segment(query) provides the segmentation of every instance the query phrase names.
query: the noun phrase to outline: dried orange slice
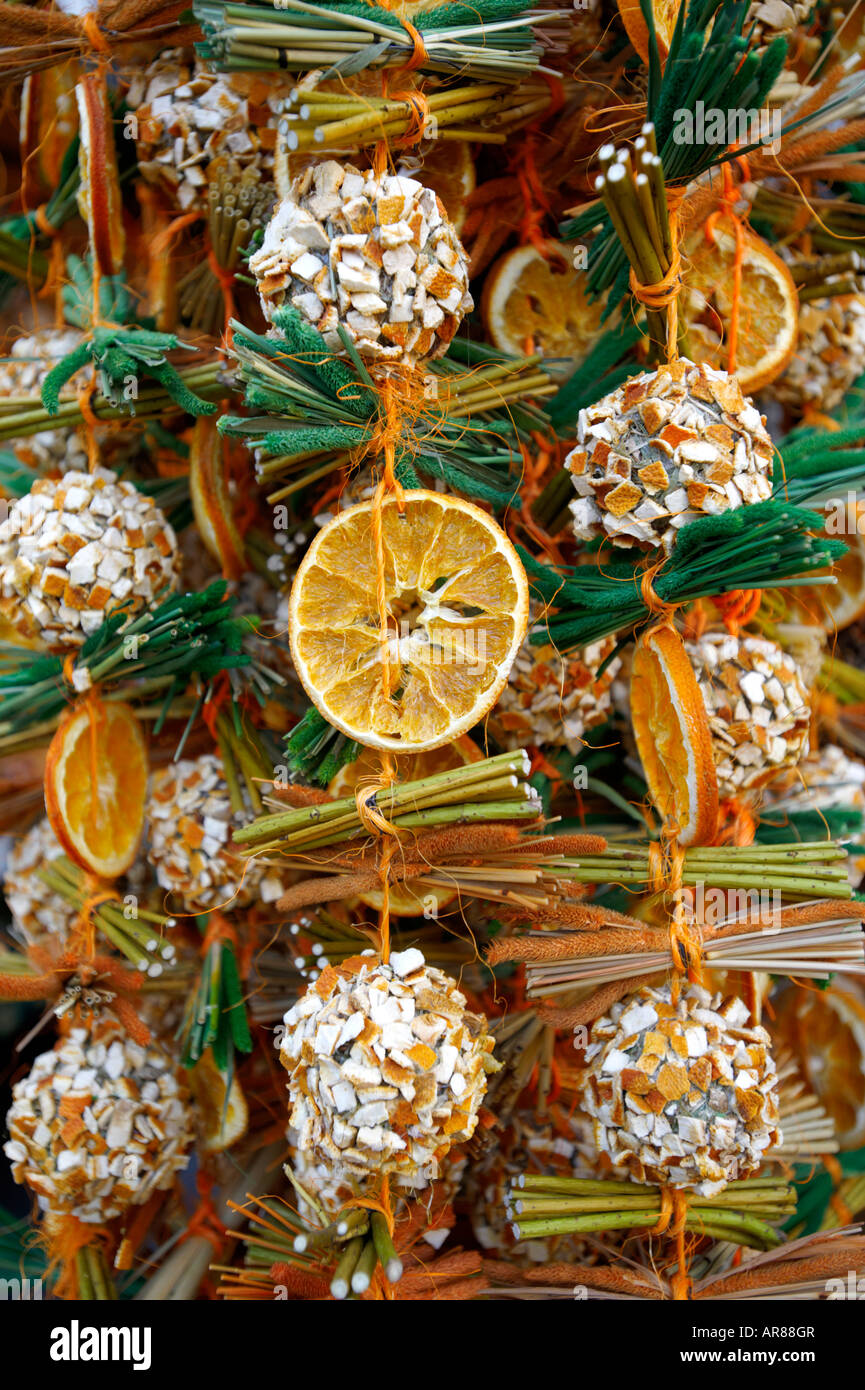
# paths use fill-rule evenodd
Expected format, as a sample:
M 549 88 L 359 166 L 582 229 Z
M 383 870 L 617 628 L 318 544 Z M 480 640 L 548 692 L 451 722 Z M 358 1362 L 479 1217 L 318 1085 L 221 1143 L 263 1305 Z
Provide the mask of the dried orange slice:
M 467 735 L 462 735 L 453 742 L 432 751 L 397 757 L 395 761 L 398 782 L 413 781 L 482 760 L 483 753 Z M 456 890 L 416 883 L 411 879 L 389 887 L 389 911 L 396 916 L 421 916 L 432 906 L 437 913 L 456 898 Z M 328 790 L 333 797 L 352 795 L 358 786 L 379 779 L 381 770 L 379 756 L 371 750 L 363 750 L 359 757 L 339 771 L 329 785 Z M 359 896 L 359 902 L 380 911 L 383 906 L 383 893 L 377 889 Z
M 213 1154 L 227 1150 L 245 1134 L 248 1126 L 248 1108 L 245 1096 L 236 1076 L 232 1076 L 230 1086 L 214 1061 L 211 1050 L 207 1049 L 188 1074 L 190 1089 L 196 1103 L 201 1146 L 205 1152 Z
M 460 498 L 422 490 L 406 491 L 402 513 L 394 496 L 383 501 L 381 521 L 384 558 L 384 596 L 388 637 L 383 649 L 377 591 L 378 572 L 373 531 L 374 501 L 362 502 L 338 514 L 314 539 L 298 570 L 290 595 L 289 634 L 295 667 L 306 692 L 329 723 L 365 745 L 408 753 L 439 748 L 479 722 L 500 695 L 528 625 L 528 584 L 518 555 L 501 528 L 482 509 Z
M 482 315 L 489 339 L 498 350 L 522 356 L 527 350 L 539 352 L 546 358 L 564 358 L 572 365 L 583 360 L 601 335 L 602 301 L 590 303 L 584 294 L 585 276 L 574 269 L 567 249 L 549 242 L 551 259 L 547 260 L 533 245 L 520 246 L 504 254 L 492 267 L 485 282 L 481 306 Z
M 94 263 L 102 275 L 109 276 L 122 273 L 124 268 L 125 238 L 116 149 L 113 132 L 113 114 L 106 82 L 102 70 L 83 71 L 76 87 L 79 111 L 81 144 L 79 153 L 80 185 L 78 197 L 79 211 L 87 225 Z
M 217 430 L 215 420 L 201 417 L 195 421 L 190 457 L 190 494 L 196 523 L 206 550 L 221 566 L 225 578 L 238 580 L 244 569 L 244 544 L 234 520 L 233 505 L 227 481 L 223 439 Z
M 708 718 L 696 677 L 678 633 L 670 625 L 659 625 L 644 635 L 637 644 L 633 659 L 630 693 L 632 722 L 637 746 L 652 799 L 660 813 L 674 829 L 681 845 L 705 844 L 715 837 L 719 808 L 718 787 Z
M 448 216 L 459 236 L 468 215 L 467 199 L 476 187 L 475 168 L 468 141 L 436 141 L 423 160 L 423 167 L 416 176 L 423 185 L 432 189 L 442 201 Z
M 844 529 L 834 537 L 843 541 L 848 550 L 831 568 L 817 571 L 819 575 L 832 574 L 837 582 L 833 585 L 806 586 L 795 591 L 794 602 L 802 606 L 811 618 L 827 628 L 840 631 L 865 616 L 865 533 L 865 501 L 856 501 L 855 506 L 846 508 Z
M 649 46 L 649 38 L 648 29 L 642 13 L 640 0 L 617 0 L 617 5 L 627 33 L 634 48 L 644 62 L 648 62 Z M 663 64 L 669 50 L 682 0 L 652 0 L 652 10 L 660 59 Z
M 865 1001 L 861 992 L 845 984 L 844 988 L 832 986 L 824 990 L 789 989 L 783 993 L 775 1006 L 776 1020 L 772 1033 L 792 1048 L 802 1067 L 808 1083 L 835 1123 L 836 1134 L 842 1150 L 856 1149 L 865 1144 Z
M 735 374 L 744 393 L 752 394 L 774 381 L 789 364 L 796 347 L 798 332 L 798 296 L 790 271 L 770 247 L 749 229 L 743 227 L 743 249 Z M 730 219 L 720 221 L 714 226 L 712 241 L 702 231 L 685 246 L 683 290 L 679 298 L 679 314 L 687 329 L 687 348 L 689 356 L 712 367 L 727 370 L 730 321 L 733 303 L 736 234 Z
M 147 752 L 140 726 L 131 706 L 121 703 L 89 701 L 68 714 L 53 737 L 46 756 L 44 789 L 46 810 L 54 832 L 70 858 L 86 870 L 106 879 L 113 879 L 126 871 L 134 860 L 143 831 L 148 772 Z

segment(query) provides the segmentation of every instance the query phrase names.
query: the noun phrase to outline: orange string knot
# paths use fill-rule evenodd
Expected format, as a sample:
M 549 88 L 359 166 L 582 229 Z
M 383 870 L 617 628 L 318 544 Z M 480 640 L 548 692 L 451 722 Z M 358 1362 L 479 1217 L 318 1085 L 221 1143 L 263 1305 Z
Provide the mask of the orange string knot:
M 422 35 L 409 20 L 403 17 L 400 21 L 412 41 L 413 49 L 411 56 L 399 70 L 407 73 L 419 69 L 427 59 L 427 52 Z
M 661 1213 L 655 1226 L 647 1230 L 646 1235 L 651 1236 L 663 1236 L 668 1229 L 673 1218 L 673 1202 L 672 1189 L 665 1185 L 660 1189 Z
M 111 46 L 107 35 L 99 24 L 95 13 L 89 12 L 80 17 L 82 33 L 93 50 L 100 55 L 107 56 L 111 54 Z
M 676 611 L 676 605 L 663 600 L 657 593 L 654 587 L 654 579 L 658 574 L 664 562 L 662 560 L 653 562 L 641 571 L 639 582 L 640 594 L 643 602 L 650 614 L 662 621 L 668 621 Z

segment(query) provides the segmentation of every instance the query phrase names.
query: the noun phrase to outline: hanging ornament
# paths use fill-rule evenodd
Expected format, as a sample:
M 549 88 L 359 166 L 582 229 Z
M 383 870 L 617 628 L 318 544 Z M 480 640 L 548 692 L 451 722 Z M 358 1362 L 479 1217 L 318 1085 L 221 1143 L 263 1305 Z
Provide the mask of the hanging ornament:
M 9 855 L 4 877 L 3 891 L 12 916 L 12 933 L 27 946 L 47 946 L 53 943 L 65 946 L 77 916 L 76 908 L 50 888 L 40 875 L 40 870 L 62 855 L 64 851 L 46 817 L 38 822 L 15 843 Z
M 278 875 L 258 860 L 243 861 L 231 848 L 232 826 L 243 823 L 244 815 L 235 812 L 221 759 L 214 754 L 202 754 L 198 758 L 181 760 L 157 771 L 153 777 L 146 809 L 149 859 L 161 888 L 177 897 L 187 911 L 199 911 L 219 905 L 248 906 L 255 896 L 268 903 L 279 897 L 283 887 Z
M 98 468 L 92 473 L 69 471 L 60 480 L 38 479 L 27 495 L 14 501 L 0 527 L 0 612 L 23 637 L 40 639 L 49 650 L 60 651 L 79 646 L 102 624 L 108 613 L 121 607 L 133 615 L 174 590 L 178 585 L 179 561 L 175 533 L 158 507 L 143 492 L 106 469 Z
M 468 1141 L 475 1129 L 488 1073 L 497 1069 L 485 1017 L 468 1012 L 465 998 L 447 975 L 427 965 L 419 949 L 393 953 L 387 964 L 368 952 L 322 974 L 285 1016 L 279 1058 L 289 1074 L 290 1118 L 301 1151 L 329 1163 L 350 1183 L 362 1186 L 385 1175 L 426 1182 L 438 1175 L 440 1161 L 454 1145 Z
M 739 998 L 726 998 L 693 984 L 683 988 L 674 1004 L 670 986 L 646 986 L 616 1004 L 592 1025 L 581 1094 L 582 1107 L 594 1120 L 597 1151 L 637 1182 L 652 1182 L 692 1188 L 705 1197 L 720 1193 L 732 1179 L 744 1177 L 758 1169 L 769 1149 L 779 1142 L 777 1077 L 766 1029 L 749 1024 L 749 1011 Z
M 796 766 L 808 751 L 811 712 L 809 691 L 797 662 L 775 643 L 756 636 L 709 632 L 684 646 L 692 663 L 708 717 L 720 794 L 732 797 L 768 784 L 782 771 Z
M 479 508 L 456 497 L 418 490 L 386 497 L 379 512 L 375 501 L 343 510 L 314 540 L 297 571 L 290 598 L 289 632 L 296 671 L 311 700 L 332 725 L 363 744 L 397 752 L 428 751 L 456 738 L 483 718 L 501 692 L 525 634 L 528 617 L 528 585 L 519 557 L 502 529 Z
M 328 346 L 340 354 L 346 352 L 340 328 L 363 359 L 372 363 L 411 366 L 443 354 L 473 302 L 468 290 L 467 257 L 437 195 L 417 181 L 403 176 L 362 172 L 329 159 L 309 169 L 293 183 L 289 197 L 280 203 L 265 230 L 264 242 L 248 263 L 257 283 L 263 311 L 270 322 L 279 308 L 291 305 L 321 334 Z
M 134 1042 L 114 1018 L 91 1015 L 90 1023 L 66 1030 L 52 1050 L 38 1055 L 29 1074 L 13 1086 L 12 1105 L 7 1116 L 9 1139 L 4 1147 L 15 1181 L 29 1187 L 45 1211 L 72 1216 L 84 1223 L 101 1224 L 123 1214 L 130 1206 L 143 1204 L 154 1192 L 172 1187 L 176 1173 L 186 1167 L 193 1138 L 193 1125 L 186 1083 L 168 1052 L 159 1044 Z
M 583 541 L 605 536 L 618 546 L 673 550 L 679 529 L 703 515 L 717 515 L 770 498 L 773 445 L 758 409 L 743 394 L 735 376 L 682 359 L 636 377 L 579 414 L 578 445 L 564 460 L 579 497 L 570 504 L 575 536 Z

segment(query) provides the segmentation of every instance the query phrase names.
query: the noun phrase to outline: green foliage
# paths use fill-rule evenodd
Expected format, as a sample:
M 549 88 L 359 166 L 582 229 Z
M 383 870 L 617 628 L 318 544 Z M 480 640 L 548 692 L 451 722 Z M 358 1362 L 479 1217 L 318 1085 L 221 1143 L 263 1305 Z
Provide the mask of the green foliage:
M 675 548 L 653 579 L 654 591 L 663 602 L 678 604 L 736 589 L 760 589 L 789 584 L 791 580 L 831 564 L 847 550 L 843 543 L 812 534 L 823 529 L 823 516 L 772 500 L 694 521 L 679 531 Z M 652 617 L 641 595 L 642 566 L 640 560 L 612 558 L 615 552 L 606 551 L 601 566 L 579 566 L 562 572 L 541 564 L 522 549 L 521 555 L 532 585 L 556 611 L 531 639 L 535 644 L 551 639 L 561 651 L 584 646 L 610 634 L 642 627 Z
M 293 779 L 322 786 L 327 786 L 340 769 L 357 758 L 361 746 L 333 727 L 315 707 L 311 705 L 300 721 L 286 738 L 285 746 L 288 770 Z

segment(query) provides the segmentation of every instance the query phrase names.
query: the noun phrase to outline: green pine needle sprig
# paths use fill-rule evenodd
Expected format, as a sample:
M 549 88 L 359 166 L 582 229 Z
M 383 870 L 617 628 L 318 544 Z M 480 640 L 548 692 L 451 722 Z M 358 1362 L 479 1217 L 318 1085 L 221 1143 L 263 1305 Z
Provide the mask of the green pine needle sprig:
M 121 610 L 109 616 L 81 647 L 69 673 L 60 655 L 37 655 L 18 649 L 3 649 L 0 676 L 0 748 L 11 746 L 38 729 L 49 733 L 67 705 L 92 686 L 135 703 L 164 699 L 162 710 L 155 727 L 157 733 L 168 714 L 172 703 L 195 677 L 206 684 L 222 672 L 250 665 L 251 657 L 242 647 L 249 630 L 249 619 L 235 618 L 233 600 L 226 598 L 226 583 L 219 580 L 200 593 L 175 594 L 133 619 Z
M 274 315 L 282 340 L 266 338 L 234 322 L 233 345 L 249 417 L 222 416 L 219 431 L 240 438 L 257 453 L 257 479 L 272 488 L 267 501 L 278 502 L 337 468 L 351 465 L 375 441 L 381 419 L 381 399 L 363 363 L 346 338 L 347 360 L 337 357 L 311 325 L 289 306 Z M 419 418 L 407 421 L 405 433 L 395 450 L 396 475 L 405 486 L 418 487 L 421 476 L 444 480 L 452 488 L 484 501 L 500 512 L 516 499 L 522 473 L 521 441 L 529 442 L 531 431 L 551 432 L 549 418 L 534 397 L 546 397 L 556 390 L 537 357 L 510 359 L 499 355 L 478 361 L 467 370 L 458 357 L 431 365 L 426 384 L 428 396 Z M 438 404 L 440 393 L 449 405 Z
M 326 787 L 339 770 L 356 759 L 360 752 L 360 745 L 333 727 L 315 707 L 311 706 L 285 740 L 286 764 L 291 779 Z
M 827 581 L 813 573 L 830 566 L 847 551 L 843 543 L 820 535 L 825 519 L 819 514 L 776 501 L 769 501 L 698 519 L 680 529 L 674 550 L 653 579 L 653 590 L 664 603 L 681 604 L 737 589 L 759 589 Z M 614 633 L 641 629 L 652 617 L 640 591 L 644 570 L 640 560 L 613 558 L 607 550 L 599 566 L 584 565 L 563 572 L 541 564 L 526 551 L 520 550 L 531 584 L 554 610 L 531 640 L 538 644 L 552 640 L 560 650 L 579 648 Z

